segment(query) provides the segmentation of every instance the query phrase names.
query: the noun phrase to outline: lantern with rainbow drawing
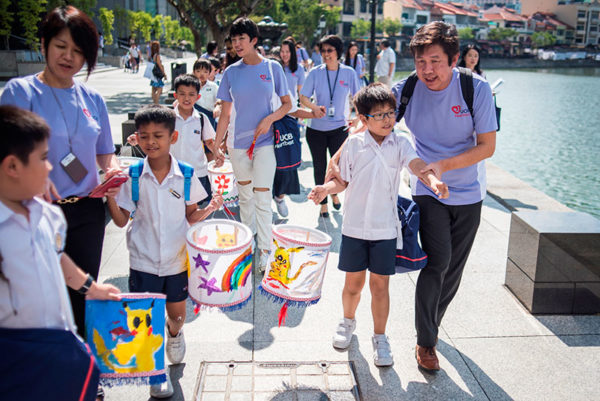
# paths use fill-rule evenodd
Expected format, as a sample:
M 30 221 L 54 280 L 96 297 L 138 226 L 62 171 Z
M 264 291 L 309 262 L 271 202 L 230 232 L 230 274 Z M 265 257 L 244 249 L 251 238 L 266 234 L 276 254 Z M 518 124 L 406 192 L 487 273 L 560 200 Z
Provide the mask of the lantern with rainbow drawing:
M 235 176 L 233 172 L 232 163 L 226 159 L 221 167 L 215 167 L 215 161 L 208 162 L 208 173 L 211 184 L 212 191 L 215 193 L 221 193 L 223 197 L 223 202 L 226 207 L 232 207 L 237 205 L 239 199 Z
M 283 304 L 279 314 L 279 326 L 284 325 L 288 306 L 305 307 L 319 301 L 330 247 L 332 240 L 330 236 L 318 230 L 292 225 L 283 224 L 273 226 L 273 241 L 265 273 L 259 289 L 272 300 Z
M 86 313 L 85 330 L 88 343 L 96 359 L 100 372 L 100 380 L 103 385 L 124 384 L 156 384 L 166 381 L 164 338 L 165 324 L 165 306 L 166 296 L 158 293 L 123 293 L 120 301 L 98 300 L 86 300 Z
M 247 226 L 234 220 L 218 219 L 212 219 L 197 223 L 188 230 L 187 237 L 187 243 L 189 266 L 188 294 L 196 306 L 196 313 L 200 307 L 217 307 L 225 311 L 234 310 L 243 307 L 250 298 L 252 290 L 252 232 Z

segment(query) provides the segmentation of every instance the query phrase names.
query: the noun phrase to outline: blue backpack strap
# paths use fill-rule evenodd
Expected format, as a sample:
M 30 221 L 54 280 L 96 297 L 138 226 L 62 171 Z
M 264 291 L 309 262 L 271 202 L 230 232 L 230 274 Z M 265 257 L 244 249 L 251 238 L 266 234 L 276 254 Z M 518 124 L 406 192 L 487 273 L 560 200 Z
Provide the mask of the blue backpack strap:
M 417 83 L 418 79 L 416 71 L 413 71 L 407 78 L 405 83 L 401 92 L 400 100 L 398 108 L 398 113 L 396 118 L 396 122 L 400 121 L 404 115 L 409 102 L 413 94 L 415 87 Z
M 460 73 L 460 78 L 461 90 L 463 98 L 467 104 L 470 113 L 472 118 L 474 118 L 474 111 L 473 107 L 474 99 L 474 87 L 472 71 L 468 68 L 462 67 L 457 67 Z
M 189 201 L 190 199 L 191 184 L 191 180 L 194 175 L 194 168 L 190 165 L 182 161 L 178 161 L 179 168 L 184 176 L 184 197 L 185 201 Z
M 139 199 L 139 178 L 143 172 L 144 162 L 142 159 L 134 164 L 130 165 L 129 170 L 129 176 L 131 177 L 132 185 L 132 199 L 136 206 Z

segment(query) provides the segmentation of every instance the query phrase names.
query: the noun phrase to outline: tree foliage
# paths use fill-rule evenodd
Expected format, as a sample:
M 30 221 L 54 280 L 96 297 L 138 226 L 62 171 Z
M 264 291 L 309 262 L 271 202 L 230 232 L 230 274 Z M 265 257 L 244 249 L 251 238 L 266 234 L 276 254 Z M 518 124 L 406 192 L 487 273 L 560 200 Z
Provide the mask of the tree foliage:
M 504 28 L 500 27 L 498 28 L 494 28 L 490 30 L 488 34 L 488 40 L 502 41 L 515 36 L 519 33 L 517 31 L 511 28 Z
M 9 50 L 9 37 L 11 30 L 12 24 L 14 20 L 14 13 L 10 11 L 11 0 L 0 0 L 0 37 L 4 37 L 5 42 L 4 47 Z
M 551 33 L 547 32 L 534 32 L 531 37 L 532 43 L 533 43 L 535 47 L 545 47 L 554 45 L 556 42 L 556 37 L 554 37 Z
M 398 35 L 402 28 L 402 25 L 398 19 L 390 18 L 384 18 L 380 23 L 381 31 L 385 33 L 386 35 L 390 36 L 394 36 Z
M 42 18 L 42 16 L 45 12 L 46 0 L 20 0 L 18 3 L 18 7 L 17 16 L 19 17 L 19 21 L 23 28 L 26 45 L 33 50 L 39 50 L 38 29 L 38 25 Z
M 152 15 L 144 11 L 135 11 L 137 23 L 137 27 L 140 32 L 145 43 L 151 40 L 151 37 L 153 25 L 153 19 Z
M 474 36 L 473 29 L 468 27 L 458 29 L 459 39 L 463 40 L 474 39 Z
M 108 9 L 102 6 L 99 10 L 99 18 L 102 28 L 104 39 L 105 45 L 110 45 L 115 41 L 112 34 L 114 22 L 115 17 L 113 11 Z
M 369 35 L 370 29 L 370 22 L 363 19 L 358 18 L 353 21 L 351 27 L 351 37 L 357 39 L 361 38 L 365 38 Z
M 65 5 L 71 5 L 77 8 L 85 13 L 92 18 L 95 15 L 94 10 L 97 4 L 97 0 L 49 0 L 46 7 L 47 11 L 53 10 L 54 8 Z
M 154 34 L 155 39 L 160 41 L 160 40 L 164 35 L 165 32 L 163 24 L 163 16 L 160 14 L 158 14 L 152 18 L 152 30 Z

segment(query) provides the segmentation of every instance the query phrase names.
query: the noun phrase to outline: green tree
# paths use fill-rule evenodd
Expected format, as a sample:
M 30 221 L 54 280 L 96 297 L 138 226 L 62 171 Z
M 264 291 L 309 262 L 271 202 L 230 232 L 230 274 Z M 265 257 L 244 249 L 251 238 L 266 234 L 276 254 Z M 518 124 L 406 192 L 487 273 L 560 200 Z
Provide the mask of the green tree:
M 338 23 L 340 17 L 341 7 L 335 7 L 320 3 L 318 0 L 286 0 L 280 8 L 283 12 L 282 18 L 279 22 L 285 22 L 288 26 L 288 33 L 298 40 L 301 40 L 306 43 L 310 42 L 318 28 L 320 20 L 323 16 L 327 28 L 334 26 Z
M 458 29 L 459 39 L 463 40 L 474 39 L 474 34 L 472 29 L 467 27 Z
M 515 36 L 519 33 L 517 31 L 511 28 L 504 28 L 498 27 L 500 28 L 494 28 L 490 30 L 488 34 L 488 40 L 502 41 Z
M 46 0 L 20 0 L 18 3 L 18 9 L 17 14 L 19 18 L 19 22 L 24 30 L 25 42 L 29 48 L 36 51 L 39 50 L 38 29 L 38 25 L 41 20 L 42 16 L 45 11 Z
M 164 34 L 165 41 L 168 46 L 172 46 L 177 43 L 178 39 L 176 38 L 180 35 L 179 30 L 180 26 L 178 20 L 173 20 L 170 16 L 166 16 L 163 18 L 163 22 L 165 30 L 165 36 Z
M 353 39 L 363 38 L 368 36 L 370 31 L 370 22 L 363 19 L 356 19 L 352 22 L 351 29 L 351 35 Z
M 114 22 L 115 17 L 113 11 L 108 9 L 102 6 L 99 10 L 99 19 L 101 24 L 104 37 L 104 41 L 106 45 L 111 45 L 114 41 L 112 33 Z
M 14 13 L 9 10 L 11 4 L 11 0 L 0 0 L 0 37 L 4 37 L 4 48 L 8 50 L 9 48 L 9 36 L 11 32 L 12 23 L 14 19 Z
M 153 25 L 152 26 L 153 19 L 152 15 L 147 12 L 143 11 L 136 12 L 137 16 L 137 21 L 138 25 L 137 25 L 142 37 L 145 43 L 151 40 L 151 36 Z
M 187 27 L 182 27 L 181 29 L 182 35 L 182 39 L 186 41 L 192 47 L 190 48 L 195 48 L 195 40 L 192 30 Z
M 389 36 L 394 36 L 398 35 L 402 28 L 402 25 L 398 19 L 389 18 L 385 18 L 381 23 L 381 27 L 383 32 Z
M 551 33 L 547 32 L 534 32 L 531 37 L 532 42 L 535 47 L 544 47 L 551 46 L 556 43 L 556 37 L 554 37 Z
M 140 14 L 137 12 L 129 10 L 127 10 L 127 27 L 129 31 L 131 36 L 135 38 L 137 36 L 136 34 L 140 26 Z
M 159 14 L 158 14 L 152 18 L 152 30 L 154 34 L 155 39 L 160 41 L 160 40 L 164 35 L 163 16 Z

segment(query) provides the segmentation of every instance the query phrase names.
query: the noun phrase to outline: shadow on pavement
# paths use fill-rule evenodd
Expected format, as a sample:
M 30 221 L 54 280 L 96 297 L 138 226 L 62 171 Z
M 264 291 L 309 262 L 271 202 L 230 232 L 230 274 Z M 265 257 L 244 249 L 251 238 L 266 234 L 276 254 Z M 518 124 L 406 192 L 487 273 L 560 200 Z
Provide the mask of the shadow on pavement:
M 123 114 L 137 111 L 142 106 L 153 103 L 149 91 L 148 93 L 144 92 L 127 92 L 121 93 L 111 96 L 104 97 L 104 98 L 109 114 Z M 148 88 L 140 86 L 140 90 L 146 91 Z
M 534 315 L 534 317 L 554 334 L 565 344 L 570 347 L 596 347 L 600 346 L 600 315 L 542 315 Z

